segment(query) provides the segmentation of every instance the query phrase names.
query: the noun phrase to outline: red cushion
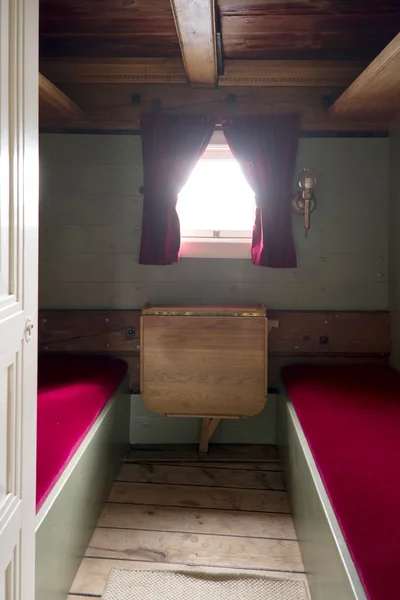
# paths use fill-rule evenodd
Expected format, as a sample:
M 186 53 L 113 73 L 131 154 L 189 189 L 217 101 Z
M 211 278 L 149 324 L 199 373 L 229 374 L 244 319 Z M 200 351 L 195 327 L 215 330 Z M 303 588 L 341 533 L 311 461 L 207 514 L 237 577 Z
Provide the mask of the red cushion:
M 398 582 L 400 557 L 400 376 L 388 368 L 357 366 L 309 366 L 297 365 L 283 369 L 282 377 L 301 424 L 368 598 L 372 600 L 386 600 L 399 597 Z
M 96 419 L 127 371 L 127 365 L 123 361 L 108 357 L 88 357 L 65 355 L 39 356 L 38 385 L 37 448 L 37 474 L 36 509 L 40 508 L 66 466 Z

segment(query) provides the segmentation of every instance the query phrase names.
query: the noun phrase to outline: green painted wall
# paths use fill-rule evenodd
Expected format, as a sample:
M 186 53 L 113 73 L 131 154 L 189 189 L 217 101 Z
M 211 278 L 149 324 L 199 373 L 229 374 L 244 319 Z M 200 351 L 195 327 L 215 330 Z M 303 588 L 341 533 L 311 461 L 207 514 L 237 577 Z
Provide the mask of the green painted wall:
M 389 294 L 389 307 L 392 312 L 392 336 L 393 350 L 391 359 L 393 367 L 400 371 L 400 123 L 393 126 L 390 136 L 390 194 L 389 217 L 390 228 L 389 229 L 389 272 L 388 288 Z
M 40 216 L 40 308 L 140 308 L 146 303 L 263 303 L 270 309 L 301 309 L 372 310 L 387 309 L 387 261 L 389 182 L 389 138 L 312 138 L 300 140 L 296 174 L 304 167 L 314 167 L 318 174 L 317 205 L 308 239 L 304 238 L 301 217 L 293 216 L 293 225 L 299 265 L 297 269 L 266 269 L 253 266 L 249 260 L 183 259 L 180 264 L 164 267 L 138 265 L 142 203 L 139 187 L 143 184 L 141 142 L 139 136 L 65 135 L 41 135 L 40 144 L 41 179 Z M 132 398 L 131 442 L 192 442 L 198 439 L 200 421 L 195 419 L 165 419 L 147 412 L 136 396 Z M 215 442 L 275 442 L 275 398 L 271 395 L 264 411 L 258 416 L 245 421 L 225 421 L 215 433 Z
M 141 396 L 134 394 L 131 398 L 131 416 L 130 439 L 131 443 L 146 443 L 150 444 L 163 443 L 193 443 L 198 441 L 200 437 L 201 423 L 200 419 L 194 418 L 169 418 L 156 415 L 148 410 L 144 405 Z M 257 416 L 244 419 L 226 419 L 220 423 L 212 439 L 216 443 L 252 443 L 257 444 L 268 443 L 275 444 L 276 404 L 276 394 L 269 394 L 264 410 Z
M 318 174 L 317 209 L 312 218 L 312 226 L 308 239 L 304 238 L 301 217 L 293 216 L 293 224 L 299 264 L 298 269 L 266 269 L 253 266 L 249 260 L 183 259 L 180 264 L 164 267 L 138 265 L 142 200 L 139 189 L 143 182 L 140 137 L 134 136 L 64 135 L 41 135 L 40 262 L 40 307 L 48 308 L 139 308 L 146 303 L 265 303 L 268 308 L 285 309 L 385 309 L 387 305 L 386 264 L 387 260 L 388 194 L 388 138 L 300 139 L 296 174 L 304 167 L 314 167 Z

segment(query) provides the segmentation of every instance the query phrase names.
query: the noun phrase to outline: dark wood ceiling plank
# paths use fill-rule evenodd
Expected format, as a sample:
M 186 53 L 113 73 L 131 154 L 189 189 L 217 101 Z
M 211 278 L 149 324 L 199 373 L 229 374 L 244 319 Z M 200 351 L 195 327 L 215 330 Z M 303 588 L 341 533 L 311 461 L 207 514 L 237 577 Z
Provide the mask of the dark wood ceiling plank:
M 385 14 L 394 12 L 398 12 L 399 6 L 398 0 L 381 0 L 378 2 L 375 0 L 327 0 L 321 1 L 295 0 L 216 0 L 221 15 L 253 16 L 265 13 L 278 15 L 321 14 L 331 15 L 346 14 L 357 14 L 365 12 L 377 14 Z
M 149 18 L 153 18 L 154 20 L 167 18 L 172 20 L 172 14 L 169 0 L 54 0 L 40 0 L 40 27 L 41 31 L 45 31 L 48 24 L 52 22 L 61 22 L 65 18 L 83 22 L 92 19 L 105 22 L 114 18 L 124 18 L 128 20 L 139 20 Z
M 259 8 L 258 13 L 242 11 L 221 12 L 221 21 L 224 55 L 226 59 L 326 59 L 372 60 L 400 30 L 400 1 L 395 9 L 392 5 L 391 12 L 376 12 L 360 8 L 352 13 L 317 14 L 301 12 L 292 7 L 287 7 L 286 12 L 273 12 L 270 4 Z M 307 3 L 310 8 L 325 6 L 325 2 Z M 329 0 L 329 4 L 333 6 L 333 1 Z M 285 3 L 276 5 L 282 7 Z
M 175 32 L 173 36 L 158 36 L 134 37 L 130 34 L 110 36 L 94 36 L 90 37 L 78 36 L 70 36 L 66 38 L 62 38 L 57 36 L 41 36 L 39 41 L 40 57 L 110 57 L 180 57 L 181 54 L 179 42 Z
M 168 17 L 156 18 L 150 14 L 145 18 L 128 18 L 122 14 L 118 16 L 114 15 L 107 18 L 100 18 L 96 16 L 84 19 L 78 19 L 69 15 L 52 19 L 46 19 L 43 25 L 42 31 L 42 35 L 57 35 L 61 37 L 84 35 L 120 35 L 122 34 L 159 36 L 168 35 L 172 36 L 176 35 L 174 22 L 172 14 Z
M 281 33 L 247 37 L 225 37 L 223 43 L 224 59 L 268 60 L 357 60 L 370 61 L 383 49 L 393 36 L 366 36 L 361 33 L 355 32 L 346 36 L 338 34 L 332 35 L 315 34 L 311 36 L 307 33 L 299 33 L 287 34 Z
M 225 59 L 263 59 L 372 60 L 400 30 L 400 0 L 288 0 L 218 0 L 218 17 L 221 21 L 223 50 Z M 40 0 L 40 56 L 55 57 L 67 56 L 76 57 L 180 57 L 179 42 L 169 0 Z
M 384 35 L 395 35 L 399 27 L 400 10 L 392 14 L 384 15 L 365 13 L 346 15 L 342 14 L 336 15 L 272 15 L 268 13 L 256 16 L 221 16 L 222 37 L 240 37 L 275 34 L 307 33 L 311 39 L 314 34 L 323 35 L 348 35 L 357 32 L 361 33 L 365 36 L 377 34 Z
M 61 37 L 84 35 L 118 35 L 125 34 L 132 35 L 169 36 L 176 38 L 175 24 L 169 0 L 153 0 L 144 2 L 143 0 L 84 0 L 60 0 L 60 2 L 52 2 L 48 0 L 40 0 L 40 35 L 57 35 Z

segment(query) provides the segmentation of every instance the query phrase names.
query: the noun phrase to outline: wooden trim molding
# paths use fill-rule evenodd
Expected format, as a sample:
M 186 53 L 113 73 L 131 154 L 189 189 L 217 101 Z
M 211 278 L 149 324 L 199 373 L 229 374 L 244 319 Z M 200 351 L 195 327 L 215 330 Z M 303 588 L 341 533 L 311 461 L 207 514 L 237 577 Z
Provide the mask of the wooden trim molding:
M 225 60 L 225 74 L 217 79 L 219 86 L 284 87 L 322 87 L 327 86 L 340 87 L 350 85 L 361 72 L 366 63 L 355 61 L 351 62 L 341 61 L 269 60 L 248 61 L 240 60 Z
M 40 63 L 42 71 L 53 81 L 67 83 L 100 84 L 158 83 L 162 84 L 171 83 L 178 84 L 187 83 L 187 78 L 182 58 L 116 58 L 92 58 L 42 59 Z
M 218 77 L 218 86 L 281 87 L 322 87 L 326 86 L 345 87 L 349 85 L 358 77 L 367 64 L 359 61 L 253 60 L 255 61 L 225 60 L 225 75 Z M 100 84 L 120 84 L 139 83 L 180 84 L 188 82 L 183 61 L 179 58 L 87 58 L 41 59 L 41 70 L 52 81 L 65 83 Z
M 400 32 L 368 67 L 364 70 L 354 82 L 340 97 L 330 109 L 331 116 L 339 118 L 375 118 L 384 116 L 394 117 L 400 114 L 399 100 L 400 92 Z
M 217 80 L 216 26 L 215 21 L 215 0 L 204 0 L 200 2 L 193 2 L 193 0 L 170 0 L 186 73 L 189 81 L 193 86 L 204 87 L 215 87 Z
M 43 105 L 46 110 L 49 109 L 55 114 L 63 118 L 79 119 L 83 117 L 83 112 L 71 99 L 39 72 L 39 96 L 40 106 L 43 111 Z

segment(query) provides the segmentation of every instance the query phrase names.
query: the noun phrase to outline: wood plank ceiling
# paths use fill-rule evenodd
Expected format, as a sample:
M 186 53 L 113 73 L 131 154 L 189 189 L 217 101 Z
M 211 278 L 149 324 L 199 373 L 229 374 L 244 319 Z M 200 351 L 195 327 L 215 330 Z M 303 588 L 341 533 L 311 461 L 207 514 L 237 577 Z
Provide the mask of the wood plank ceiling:
M 133 130 L 138 128 L 138 119 L 144 111 L 158 109 L 173 111 L 213 112 L 217 118 L 254 111 L 280 112 L 297 109 L 302 113 L 304 129 L 384 129 L 388 126 L 384 118 L 376 123 L 364 117 L 362 121 L 333 120 L 329 115 L 329 102 L 339 96 L 400 30 L 400 0 L 254 0 L 199 0 L 40 0 L 40 68 L 42 73 L 84 111 L 82 116 L 71 110 L 50 111 L 43 102 L 41 108 L 41 125 L 43 130 Z M 222 48 L 219 67 L 220 77 L 216 76 L 216 47 L 219 40 Z M 214 89 L 195 89 L 198 85 Z

